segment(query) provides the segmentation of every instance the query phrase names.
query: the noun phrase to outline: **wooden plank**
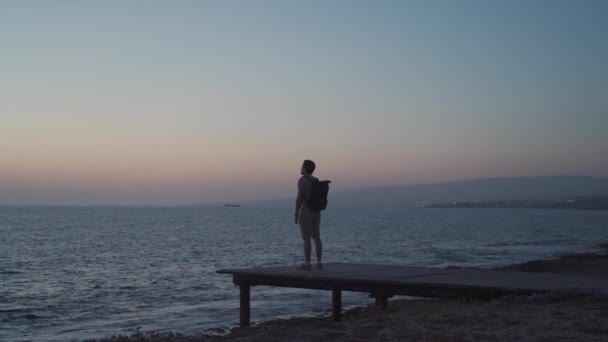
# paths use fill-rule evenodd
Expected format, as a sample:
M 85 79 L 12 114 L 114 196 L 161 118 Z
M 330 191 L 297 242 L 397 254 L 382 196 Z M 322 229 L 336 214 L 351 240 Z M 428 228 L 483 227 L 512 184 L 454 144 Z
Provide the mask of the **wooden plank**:
M 255 275 L 270 274 L 278 276 L 285 276 L 303 278 L 322 276 L 347 277 L 364 274 L 372 275 L 379 274 L 410 273 L 421 274 L 441 272 L 442 273 L 456 271 L 459 269 L 445 269 L 426 267 L 419 267 L 396 265 L 368 264 L 332 263 L 324 264 L 323 270 L 304 271 L 300 270 L 293 266 L 286 266 L 242 269 L 222 269 L 217 271 L 217 273 L 224 274 L 248 274 Z
M 535 292 L 576 289 L 587 291 L 598 289 L 608 289 L 608 278 L 602 277 L 583 275 L 548 273 L 516 272 L 510 271 L 476 270 L 464 270 L 456 273 L 428 275 L 414 278 L 406 277 L 386 279 L 386 283 L 394 283 L 401 284 L 405 286 L 412 284 L 434 287 L 438 286 L 455 288 L 484 289 L 494 289 L 505 292 L 515 292 L 519 291 L 526 292 Z
M 363 282 L 367 282 L 382 281 L 388 278 L 418 276 L 458 272 L 461 270 L 455 269 L 445 269 L 421 267 L 408 267 L 392 265 L 374 265 L 332 263 L 324 265 L 324 270 L 304 271 L 298 270 L 294 267 L 279 267 L 236 270 L 219 270 L 217 273 L 238 275 L 241 278 L 246 278 L 250 279 L 270 277 L 275 278 L 284 278 L 294 280 L 312 280 L 310 279 L 331 281 L 336 280 L 349 280 Z
M 256 269 L 234 270 L 222 270 L 217 272 L 232 274 L 236 283 L 245 281 L 253 285 L 265 285 L 308 288 L 331 289 L 331 284 L 337 284 L 344 290 L 365 291 L 378 286 L 425 287 L 443 289 L 447 287 L 455 289 L 482 290 L 493 290 L 501 292 L 527 292 L 557 290 L 576 288 L 587 290 L 601 288 L 608 289 L 608 279 L 604 277 L 595 277 L 583 275 L 498 271 L 475 269 L 447 269 L 385 265 L 345 264 L 326 264 L 324 270 L 318 271 L 301 271 L 291 267 L 277 267 Z
M 302 280 L 293 280 L 281 278 L 275 279 L 269 277 L 261 279 L 241 279 L 235 280 L 235 283 L 248 282 L 253 286 L 260 285 L 295 288 L 326 290 L 331 290 L 334 288 L 339 288 L 343 291 L 366 292 L 380 292 L 388 294 L 413 296 L 424 297 L 447 298 L 459 298 L 463 297 L 478 298 L 492 298 L 513 291 L 503 292 L 498 291 L 495 289 L 485 289 L 483 288 L 471 289 L 467 287 L 460 287 L 452 288 L 441 284 L 437 285 L 429 284 L 403 283 L 392 284 L 388 283 L 362 283 L 347 281 Z M 531 291 L 519 291 L 522 293 L 528 293 Z

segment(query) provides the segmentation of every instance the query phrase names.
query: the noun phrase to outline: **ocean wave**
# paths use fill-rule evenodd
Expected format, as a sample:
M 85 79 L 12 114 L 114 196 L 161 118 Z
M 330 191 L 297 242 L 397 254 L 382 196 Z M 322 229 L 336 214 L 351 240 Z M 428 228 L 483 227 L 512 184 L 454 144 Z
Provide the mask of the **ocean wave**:
M 499 247 L 504 247 L 527 246 L 538 246 L 563 245 L 574 244 L 580 241 L 577 240 L 568 239 L 551 239 L 547 240 L 527 241 L 518 241 L 500 242 L 485 244 L 484 247 L 492 248 Z
M 23 274 L 25 272 L 20 271 L 8 270 L 0 270 L 0 274 L 7 275 L 19 274 Z

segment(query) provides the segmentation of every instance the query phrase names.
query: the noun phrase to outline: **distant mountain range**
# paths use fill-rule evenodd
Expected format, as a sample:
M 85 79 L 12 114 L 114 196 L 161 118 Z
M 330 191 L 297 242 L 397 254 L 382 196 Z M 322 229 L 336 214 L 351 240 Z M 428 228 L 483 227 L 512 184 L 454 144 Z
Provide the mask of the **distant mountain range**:
M 608 177 L 599 178 L 588 176 L 545 176 L 543 177 L 509 177 L 476 179 L 442 183 L 413 185 L 388 186 L 364 188 L 347 191 L 330 193 L 329 200 L 331 206 L 402 206 L 409 207 L 426 205 L 430 203 L 442 202 L 465 201 L 469 202 L 482 201 L 521 200 L 567 200 L 575 197 L 590 196 L 608 196 Z M 292 203 L 287 200 L 273 201 L 256 202 L 260 205 L 276 205 L 282 202 Z

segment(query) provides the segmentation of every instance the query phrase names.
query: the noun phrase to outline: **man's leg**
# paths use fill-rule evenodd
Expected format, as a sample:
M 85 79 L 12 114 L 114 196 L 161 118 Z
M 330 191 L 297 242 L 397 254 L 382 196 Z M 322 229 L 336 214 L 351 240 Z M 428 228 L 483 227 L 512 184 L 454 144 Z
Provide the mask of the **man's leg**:
M 305 261 L 307 265 L 310 265 L 311 259 L 311 241 L 310 241 L 312 233 L 313 223 L 311 220 L 301 220 L 300 225 L 301 233 L 304 244 L 304 251 Z
M 312 222 L 312 237 L 315 243 L 315 248 L 318 266 L 322 264 L 322 242 L 320 236 L 320 221 L 321 220 L 317 219 Z

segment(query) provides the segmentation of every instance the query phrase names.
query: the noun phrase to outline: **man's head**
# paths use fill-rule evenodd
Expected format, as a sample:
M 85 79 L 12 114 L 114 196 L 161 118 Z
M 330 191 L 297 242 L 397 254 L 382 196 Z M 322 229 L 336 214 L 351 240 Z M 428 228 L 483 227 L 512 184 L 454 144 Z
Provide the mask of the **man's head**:
M 301 173 L 302 175 L 307 174 L 313 174 L 314 171 L 316 167 L 315 163 L 311 160 L 304 160 L 304 161 L 301 168 Z

